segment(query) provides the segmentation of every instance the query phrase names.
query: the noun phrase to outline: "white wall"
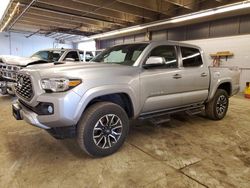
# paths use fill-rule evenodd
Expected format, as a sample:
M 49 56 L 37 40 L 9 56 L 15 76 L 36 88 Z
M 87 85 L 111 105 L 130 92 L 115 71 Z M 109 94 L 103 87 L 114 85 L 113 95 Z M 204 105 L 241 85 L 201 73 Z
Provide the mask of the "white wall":
M 96 43 L 93 39 L 93 41 L 90 41 L 78 43 L 77 48 L 81 50 L 95 51 L 96 49 Z
M 224 37 L 220 38 L 204 39 L 198 40 L 186 41 L 184 42 L 194 44 L 199 46 L 204 50 L 206 61 L 210 64 L 212 64 L 212 59 L 209 54 L 215 53 L 219 51 L 230 51 L 234 53 L 234 56 L 226 61 L 227 60 L 223 59 L 221 65 L 224 66 L 237 66 L 242 69 L 241 70 L 241 76 L 240 81 L 241 87 L 241 91 L 243 91 L 247 82 L 250 82 L 250 35 L 240 35 L 242 36 Z
M 11 55 L 24 56 L 26 57 L 31 55 L 35 52 L 43 49 L 50 48 L 62 48 L 60 47 L 68 48 L 72 48 L 72 44 L 60 44 L 56 43 L 54 39 L 52 38 L 42 36 L 34 35 L 28 38 L 26 38 L 27 34 L 26 35 L 18 33 L 0 33 L 0 55 Z

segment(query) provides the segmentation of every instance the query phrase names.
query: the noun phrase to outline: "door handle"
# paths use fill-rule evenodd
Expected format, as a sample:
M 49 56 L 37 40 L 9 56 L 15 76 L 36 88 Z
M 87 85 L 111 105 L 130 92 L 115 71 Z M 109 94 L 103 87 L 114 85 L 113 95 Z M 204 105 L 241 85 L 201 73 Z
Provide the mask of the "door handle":
M 201 72 L 201 77 L 206 77 L 207 75 L 207 73 L 203 72 L 202 74 Z
M 172 77 L 175 79 L 179 79 L 183 77 L 179 74 L 176 74 Z

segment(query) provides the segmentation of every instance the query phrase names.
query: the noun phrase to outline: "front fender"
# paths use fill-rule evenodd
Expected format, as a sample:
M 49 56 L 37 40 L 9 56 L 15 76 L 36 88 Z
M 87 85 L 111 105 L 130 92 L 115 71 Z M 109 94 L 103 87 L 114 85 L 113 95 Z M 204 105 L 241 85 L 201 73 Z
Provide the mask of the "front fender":
M 101 96 L 110 94 L 123 93 L 127 94 L 130 98 L 134 111 L 134 115 L 139 113 L 139 104 L 136 104 L 140 101 L 138 100 L 136 100 L 136 95 L 135 91 L 127 85 L 123 84 L 125 85 L 106 85 L 89 89 L 85 93 L 82 97 L 77 107 L 77 108 L 74 119 L 76 118 L 77 121 L 79 121 L 88 104 L 94 99 Z

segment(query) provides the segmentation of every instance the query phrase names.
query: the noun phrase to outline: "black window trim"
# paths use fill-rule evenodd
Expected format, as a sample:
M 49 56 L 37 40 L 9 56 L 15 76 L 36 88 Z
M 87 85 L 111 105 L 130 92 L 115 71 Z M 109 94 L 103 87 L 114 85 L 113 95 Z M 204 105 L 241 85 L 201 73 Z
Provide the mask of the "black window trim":
M 180 62 L 180 67 L 187 69 L 194 68 L 199 68 L 204 66 L 204 61 L 203 57 L 202 52 L 199 48 L 196 47 L 186 46 L 179 45 L 178 47 Z M 198 66 L 185 67 L 183 66 L 183 62 L 182 58 L 184 58 L 182 56 L 181 47 L 186 48 L 191 48 L 195 49 L 199 51 L 201 55 L 202 64 Z
M 177 61 L 177 67 L 164 67 L 166 68 L 160 67 L 156 67 L 153 69 L 179 69 L 181 66 L 180 62 L 178 46 L 174 44 L 163 44 L 161 45 L 155 46 L 150 49 L 150 51 L 146 57 L 142 64 L 142 66 L 146 64 L 146 62 L 150 56 L 151 52 L 156 48 L 160 47 L 161 46 L 172 46 L 174 47 Z

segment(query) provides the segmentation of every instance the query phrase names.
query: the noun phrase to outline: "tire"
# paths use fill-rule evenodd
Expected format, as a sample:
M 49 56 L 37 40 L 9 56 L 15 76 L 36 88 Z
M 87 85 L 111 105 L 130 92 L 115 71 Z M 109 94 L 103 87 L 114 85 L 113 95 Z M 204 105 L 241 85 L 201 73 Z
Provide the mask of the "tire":
M 205 107 L 206 116 L 211 119 L 214 120 L 220 120 L 224 118 L 227 112 L 229 103 L 228 95 L 226 91 L 222 89 L 218 89 L 215 94 L 212 100 L 207 103 Z
M 116 152 L 123 144 L 128 134 L 129 128 L 129 120 L 127 115 L 123 108 L 116 104 L 109 102 L 97 102 L 91 106 L 84 112 L 82 117 L 78 124 L 77 129 L 77 140 L 79 145 L 85 152 L 91 156 L 96 157 L 102 157 L 110 155 Z

